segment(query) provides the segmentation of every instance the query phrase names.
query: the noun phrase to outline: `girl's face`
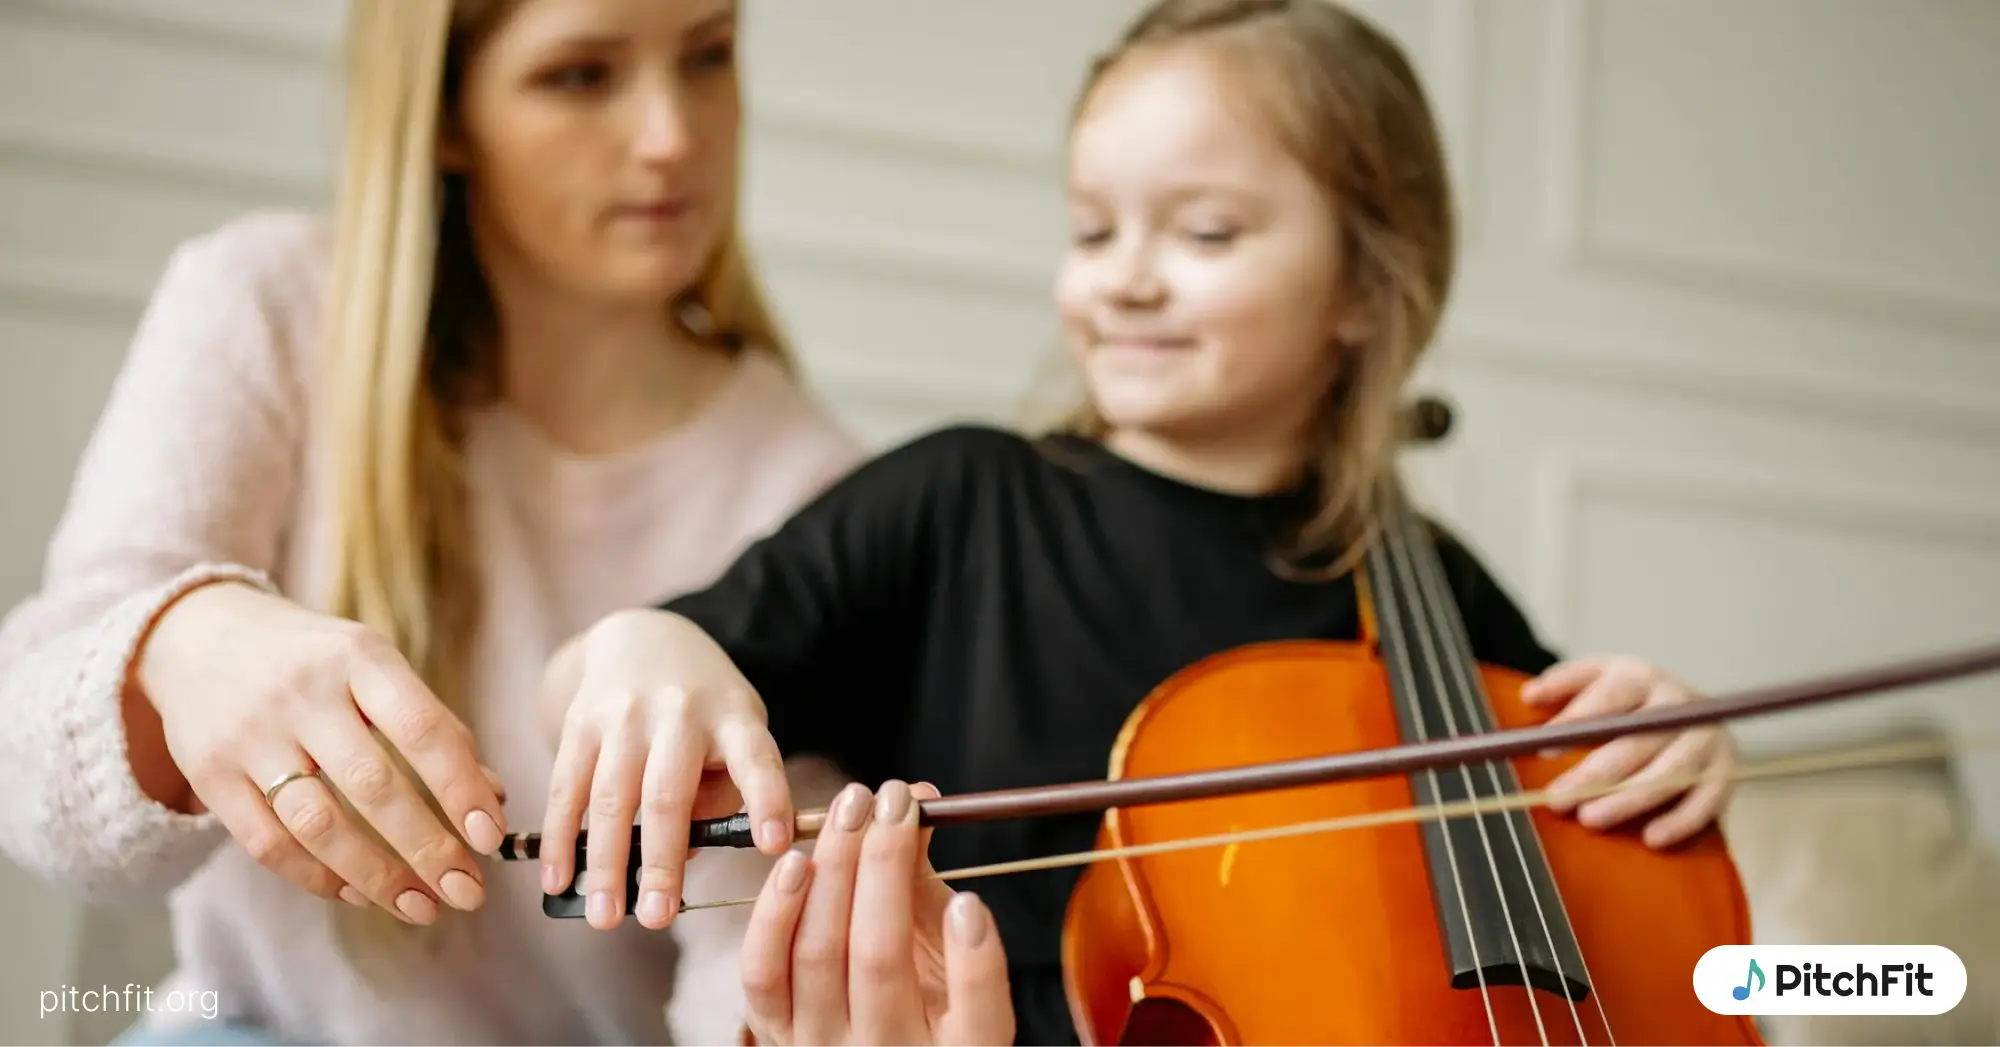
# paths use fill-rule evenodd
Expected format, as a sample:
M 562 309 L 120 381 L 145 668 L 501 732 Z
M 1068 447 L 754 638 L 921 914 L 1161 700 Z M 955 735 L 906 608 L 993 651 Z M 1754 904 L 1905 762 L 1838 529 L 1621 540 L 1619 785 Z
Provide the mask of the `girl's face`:
M 485 263 L 515 276 L 600 300 L 662 301 L 692 284 L 732 223 L 738 172 L 740 100 L 735 61 L 736 14 L 734 0 L 521 0 L 469 60 L 463 83 L 460 126 L 444 134 L 443 163 L 467 176 L 473 224 Z
M 1338 342 L 1362 334 L 1355 323 L 1343 324 L 1334 307 L 1340 261 L 1337 222 L 1320 184 L 1283 147 L 1214 57 L 1193 46 L 1128 56 L 1099 84 L 1072 133 L 1069 194 L 1073 237 L 1057 280 L 1057 300 L 1068 343 L 1083 371 L 1094 404 L 1113 430 L 1178 445 L 1253 452 L 1299 446 L 1340 365 Z

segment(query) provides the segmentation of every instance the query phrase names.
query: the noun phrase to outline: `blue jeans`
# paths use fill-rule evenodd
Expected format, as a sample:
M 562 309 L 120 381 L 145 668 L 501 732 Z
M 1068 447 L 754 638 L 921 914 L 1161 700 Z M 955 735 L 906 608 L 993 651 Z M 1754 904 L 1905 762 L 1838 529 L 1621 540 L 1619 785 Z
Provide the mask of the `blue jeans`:
M 216 1020 L 199 1022 L 181 1028 L 163 1029 L 151 1027 L 143 1020 L 129 1027 L 113 1041 L 111 1047 L 199 1047 L 204 1044 L 213 1047 L 291 1047 L 287 1043 L 253 1026 L 223 1018 Z

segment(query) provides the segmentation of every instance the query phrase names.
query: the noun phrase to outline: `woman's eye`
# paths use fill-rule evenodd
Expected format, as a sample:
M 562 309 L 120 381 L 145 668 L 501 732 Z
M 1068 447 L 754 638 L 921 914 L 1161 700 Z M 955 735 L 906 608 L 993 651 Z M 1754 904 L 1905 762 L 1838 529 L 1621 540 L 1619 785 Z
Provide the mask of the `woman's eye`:
M 1101 244 L 1110 239 L 1110 234 L 1106 231 L 1094 228 L 1079 228 L 1073 231 L 1072 237 L 1073 243 L 1082 246 L 1093 246 Z
M 1189 230 L 1187 235 L 1198 243 L 1208 246 L 1223 246 L 1232 242 L 1237 234 L 1234 229 L 1214 227 L 1200 227 Z
M 692 61 L 697 69 L 708 70 L 728 69 L 733 63 L 735 52 L 735 41 L 726 41 L 703 48 L 693 56 Z
M 608 66 L 600 62 L 591 62 L 568 65 L 549 71 L 541 78 L 542 82 L 559 90 L 572 91 L 589 90 L 600 86 L 610 78 Z

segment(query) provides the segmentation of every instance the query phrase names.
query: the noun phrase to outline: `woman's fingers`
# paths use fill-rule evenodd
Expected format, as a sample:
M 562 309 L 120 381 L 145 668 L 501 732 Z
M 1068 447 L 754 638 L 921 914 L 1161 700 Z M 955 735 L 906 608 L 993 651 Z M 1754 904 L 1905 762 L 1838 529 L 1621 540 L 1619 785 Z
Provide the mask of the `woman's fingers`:
M 300 735 L 306 754 L 324 770 L 326 779 L 375 830 L 421 880 L 430 895 L 466 912 L 478 908 L 485 900 L 484 882 L 473 856 L 441 822 L 387 752 L 348 707 L 332 707 L 312 716 L 301 725 Z M 343 819 L 328 822 L 327 829 L 336 833 L 351 831 L 351 826 Z M 474 760 L 469 771 L 487 789 L 480 765 Z
M 348 891 L 412 923 L 429 924 L 437 918 L 437 902 L 428 885 L 378 844 L 353 818 L 322 779 L 316 776 L 294 780 L 282 786 L 269 801 L 269 808 L 288 837 L 307 853 L 309 860 L 331 871 L 337 896 L 344 882 Z M 297 749 L 287 761 L 257 760 L 255 766 L 272 768 L 264 782 L 267 786 L 289 772 L 274 771 L 282 763 L 297 769 L 313 765 L 310 756 Z M 356 899 L 340 894 L 351 903 Z
M 644 799 L 640 806 L 641 846 L 641 867 L 638 874 L 639 897 L 634 904 L 634 911 L 643 926 L 656 930 L 666 927 L 676 915 L 682 897 L 690 829 L 702 780 L 703 740 L 689 732 L 677 732 L 656 737 L 640 783 Z
M 480 854 L 491 854 L 499 847 L 506 825 L 502 799 L 479 759 L 472 731 L 427 688 L 402 657 L 384 646 L 360 646 L 358 655 L 350 659 L 349 688 L 362 715 L 387 739 L 429 791 L 457 831 Z M 448 853 L 461 851 L 459 842 L 436 840 L 443 827 L 427 828 L 437 820 L 426 808 L 422 836 L 433 841 L 428 845 Z
M 201 801 L 259 864 L 317 896 L 328 898 L 338 897 L 343 883 L 341 876 L 307 851 L 287 825 L 282 814 L 298 797 L 285 794 L 312 789 L 325 790 L 318 781 L 301 779 L 285 786 L 276 797 L 278 810 L 266 802 L 262 791 L 286 772 L 273 772 L 261 782 L 239 776 L 229 783 L 203 783 Z M 309 761 L 301 754 L 295 769 L 310 769 Z
M 1005 950 L 990 913 L 975 894 L 957 891 L 946 910 L 944 941 L 949 1002 L 937 1033 L 937 1043 L 959 1045 L 1014 1043 L 1015 1027 Z
M 918 881 L 915 887 L 915 924 L 920 943 L 935 944 L 943 938 L 943 921 L 947 907 L 957 893 L 943 880 L 938 877 L 928 857 L 928 850 L 934 830 L 925 826 L 918 831 Z M 913 799 L 920 802 L 940 798 L 941 792 L 929 782 L 919 782 L 910 787 Z
M 874 810 L 871 791 L 857 783 L 846 787 L 831 807 L 829 819 L 814 843 L 812 888 L 806 898 L 792 952 L 793 1030 L 803 1043 L 839 1043 L 848 1025 L 850 913 L 863 834 Z
M 922 1002 L 918 994 L 912 949 L 914 929 L 913 900 L 919 868 L 917 809 L 906 783 L 892 780 L 881 785 L 871 823 L 862 842 L 854 891 L 848 977 L 851 988 L 851 1024 L 857 1037 L 869 1042 L 908 1042 L 914 1026 L 921 1027 Z
M 939 967 L 920 970 L 914 953 L 929 897 L 916 801 L 934 789 L 916 789 L 891 780 L 872 801 L 867 789 L 851 784 L 832 804 L 810 860 L 793 851 L 781 858 L 761 893 L 746 927 L 741 966 L 749 1024 L 763 1043 L 1012 1043 L 1014 1022 L 1004 950 L 990 915 L 975 896 L 955 895 L 928 918 L 942 931 Z
M 774 1044 L 792 1043 L 793 995 L 791 969 L 795 934 L 806 899 L 806 888 L 812 873 L 812 862 L 803 852 L 789 851 L 776 863 L 752 912 L 746 928 L 740 966 L 745 993 L 748 1021 L 761 1043 Z

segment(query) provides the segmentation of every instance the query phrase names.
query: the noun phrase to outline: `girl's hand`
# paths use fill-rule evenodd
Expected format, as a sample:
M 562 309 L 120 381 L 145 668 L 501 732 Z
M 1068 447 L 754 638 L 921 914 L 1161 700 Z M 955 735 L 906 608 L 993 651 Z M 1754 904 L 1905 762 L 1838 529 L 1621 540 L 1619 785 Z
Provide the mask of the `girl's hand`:
M 1672 734 L 1627 735 L 1604 744 L 1550 784 L 1555 811 L 1575 809 L 1580 823 L 1596 829 L 1612 828 L 1659 806 L 1684 790 L 1686 795 L 1668 811 L 1649 820 L 1644 831 L 1645 842 L 1656 849 L 1671 846 L 1694 835 L 1717 819 L 1731 792 L 1737 751 L 1727 733 L 1719 726 L 1703 726 Z M 1645 662 L 1625 657 L 1575 659 L 1553 667 L 1525 686 L 1521 697 L 1530 704 L 1546 706 L 1567 703 L 1549 722 L 1567 722 L 1589 717 L 1626 714 L 1644 708 L 1699 700 L 1667 672 Z M 1606 788 L 1623 781 L 1620 789 L 1581 802 L 1565 792 Z M 1683 782 L 1696 775 L 1701 779 L 1691 790 Z
M 577 873 L 573 856 L 579 831 L 588 830 L 586 915 L 590 926 L 606 930 L 620 925 L 628 903 L 643 925 L 655 930 L 667 927 L 679 910 L 691 820 L 734 815 L 747 802 L 758 850 L 775 856 L 790 845 L 793 807 L 780 751 L 767 729 L 765 706 L 725 653 L 691 621 L 664 612 L 638 609 L 609 615 L 565 647 L 552 661 L 543 684 L 543 720 L 560 732 L 542 832 L 543 889 L 560 893 Z M 624 897 L 634 819 L 641 829 L 640 898 Z
M 925 856 L 930 832 L 918 829 L 915 800 L 936 797 L 933 787 L 890 781 L 873 802 L 865 787 L 851 785 L 836 801 L 810 858 L 794 850 L 779 861 L 757 902 L 745 938 L 742 965 L 749 1024 L 761 1044 L 1011 1044 L 1015 1033 L 1005 952 L 990 915 L 974 894 L 955 892 L 935 876 Z
M 486 854 L 498 849 L 505 826 L 500 783 L 477 759 L 472 733 L 429 690 L 400 654 L 376 633 L 245 585 L 217 582 L 188 592 L 158 618 L 133 666 L 133 682 L 158 716 L 168 749 L 192 790 L 194 811 L 210 810 L 259 863 L 315 895 L 380 906 L 414 924 L 436 920 L 438 898 L 461 910 L 474 910 L 485 901 L 481 867 L 458 837 L 440 821 L 392 757 L 405 759 L 474 848 Z M 391 848 L 377 843 L 341 804 L 342 795 Z

